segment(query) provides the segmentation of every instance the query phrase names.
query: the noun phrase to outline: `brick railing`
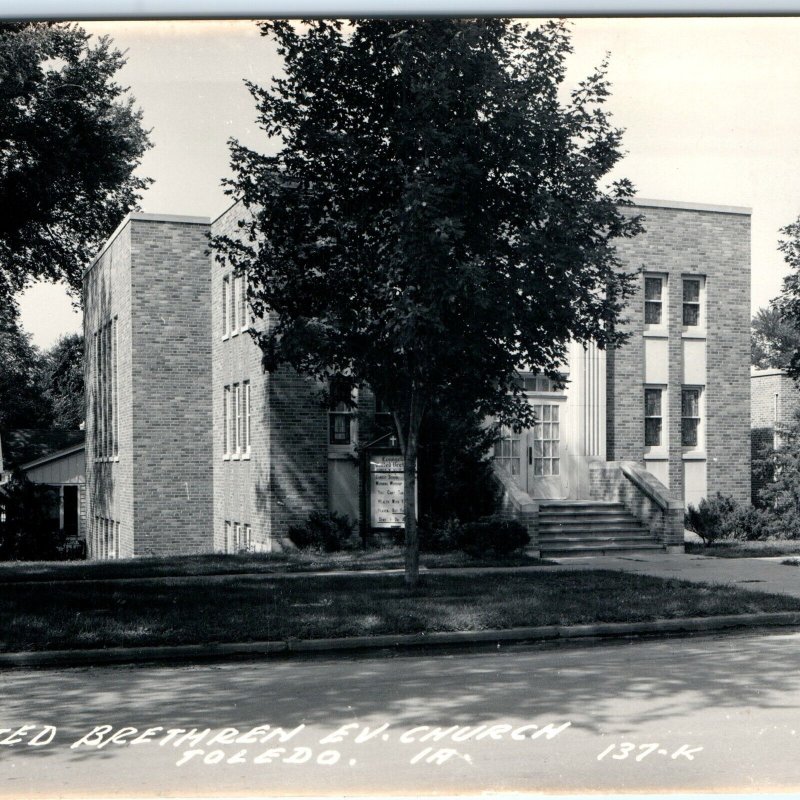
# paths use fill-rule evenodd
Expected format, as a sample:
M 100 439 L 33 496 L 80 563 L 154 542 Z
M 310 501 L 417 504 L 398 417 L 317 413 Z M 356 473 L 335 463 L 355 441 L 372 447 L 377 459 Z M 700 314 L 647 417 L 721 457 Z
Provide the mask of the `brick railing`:
M 518 486 L 510 474 L 495 463 L 493 467 L 494 477 L 501 489 L 500 506 L 498 515 L 506 519 L 512 519 L 518 521 L 526 527 L 530 538 L 526 551 L 530 556 L 539 557 L 540 553 L 538 525 L 539 511 L 539 503 Z
M 591 498 L 623 503 L 627 510 L 645 525 L 655 539 L 663 544 L 667 552 L 684 552 L 684 506 L 681 500 L 671 498 L 668 490 L 659 480 L 640 465 L 632 461 L 610 462 L 596 460 L 589 463 L 590 488 Z

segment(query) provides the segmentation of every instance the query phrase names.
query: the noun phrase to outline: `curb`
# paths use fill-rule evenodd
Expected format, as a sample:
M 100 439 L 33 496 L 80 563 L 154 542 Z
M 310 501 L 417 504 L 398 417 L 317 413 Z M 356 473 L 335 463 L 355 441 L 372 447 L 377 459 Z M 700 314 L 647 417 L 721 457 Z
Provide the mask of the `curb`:
M 365 651 L 389 648 L 441 647 L 507 642 L 524 643 L 591 638 L 613 638 L 666 635 L 765 626 L 800 627 L 800 612 L 774 612 L 726 616 L 671 619 L 632 623 L 602 623 L 582 625 L 525 627 L 479 631 L 441 632 L 307 640 L 292 639 L 270 642 L 250 642 L 77 650 L 27 651 L 0 654 L 0 668 L 96 666 L 153 662 L 210 661 L 262 656 L 288 656 L 305 653 L 331 653 L 347 651 Z

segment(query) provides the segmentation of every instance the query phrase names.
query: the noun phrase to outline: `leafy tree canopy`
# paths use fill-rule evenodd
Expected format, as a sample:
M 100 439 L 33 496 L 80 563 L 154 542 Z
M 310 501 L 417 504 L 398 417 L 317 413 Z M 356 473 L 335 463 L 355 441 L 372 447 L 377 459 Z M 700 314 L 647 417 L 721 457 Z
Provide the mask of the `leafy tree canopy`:
M 88 34 L 76 25 L 31 22 L 27 23 L 1 22 L 0 27 L 0 208 L 0 303 L 6 303 L 31 279 L 65 280 L 73 289 L 79 289 L 83 267 L 128 211 L 135 210 L 141 192 L 151 181 L 133 175 L 144 153 L 151 145 L 133 100 L 113 78 L 126 61 L 106 37 L 90 45 Z
M 793 355 L 800 349 L 800 332 L 794 324 L 784 316 L 777 304 L 773 303 L 766 307 L 759 309 L 752 320 L 751 331 L 751 364 L 759 369 L 789 369 Z
M 533 414 L 518 385 L 518 372 L 529 369 L 556 376 L 570 338 L 612 346 L 624 340 L 616 325 L 632 286 L 632 276 L 622 271 L 612 243 L 640 231 L 639 219 L 619 208 L 634 195 L 626 179 L 604 188 L 599 183 L 620 158 L 621 131 L 613 126 L 603 105 L 609 93 L 604 64 L 569 93 L 564 92 L 565 64 L 571 48 L 568 26 L 554 21 L 535 28 L 501 19 L 459 20 L 392 20 L 261 23 L 262 33 L 276 41 L 285 69 L 267 89 L 250 84 L 264 131 L 279 141 L 279 153 L 265 156 L 233 141 L 230 191 L 251 212 L 240 237 L 215 238 L 214 249 L 249 276 L 249 296 L 255 315 L 271 319 L 257 334 L 268 370 L 286 362 L 303 373 L 324 377 L 344 373 L 355 383 L 368 382 L 394 412 L 405 457 L 407 573 L 414 582 L 416 539 L 414 470 L 420 424 L 429 409 L 446 404 L 519 425 L 532 423 Z
M 85 418 L 84 375 L 84 340 L 82 334 L 75 333 L 62 336 L 46 354 L 43 367 L 43 382 L 46 394 L 52 408 L 52 427 L 59 429 L 78 429 Z

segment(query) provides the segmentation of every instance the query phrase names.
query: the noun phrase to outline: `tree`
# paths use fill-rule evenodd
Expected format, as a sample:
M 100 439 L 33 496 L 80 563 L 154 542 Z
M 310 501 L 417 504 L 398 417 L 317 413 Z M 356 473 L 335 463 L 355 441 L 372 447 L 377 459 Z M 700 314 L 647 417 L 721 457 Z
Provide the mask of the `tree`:
M 62 429 L 78 429 L 85 418 L 84 377 L 84 340 L 82 334 L 76 333 L 62 336 L 46 354 L 43 372 L 43 381 L 47 397 L 51 403 L 53 418 L 52 427 Z
M 84 266 L 127 213 L 137 207 L 140 193 L 151 181 L 134 175 L 144 152 L 151 146 L 133 100 L 113 78 L 126 61 L 105 36 L 90 46 L 88 34 L 76 25 L 30 22 L 1 22 L 0 27 L 0 208 L 0 303 L 9 304 L 13 295 L 31 279 L 64 280 L 74 289 L 79 289 Z
M 777 305 L 773 303 L 766 307 L 760 308 L 752 319 L 751 332 L 751 364 L 759 369 L 789 369 L 793 354 L 800 349 L 800 332 L 791 321 L 787 320 Z
M 404 457 L 406 582 L 414 587 L 418 577 L 415 468 L 422 420 L 437 407 L 495 417 L 499 422 L 521 426 L 533 424 L 533 411 L 523 395 L 517 373 L 527 368 L 556 378 L 570 338 L 606 347 L 624 341 L 616 323 L 632 288 L 632 276 L 622 271 L 612 243 L 640 231 L 640 220 L 619 208 L 634 195 L 626 179 L 602 189 L 598 184 L 620 158 L 621 131 L 613 127 L 603 105 L 609 91 L 604 64 L 562 100 L 566 58 L 571 51 L 568 27 L 553 21 L 534 29 L 502 19 L 456 20 L 392 20 L 261 23 L 261 33 L 274 39 L 285 71 L 267 89 L 248 84 L 257 104 L 260 126 L 281 145 L 276 155 L 266 156 L 231 141 L 233 177 L 227 188 L 251 213 L 238 236 L 213 238 L 212 245 L 218 256 L 249 276 L 248 297 L 255 316 L 270 320 L 255 333 L 269 371 L 283 364 L 324 380 L 339 374 L 370 385 L 393 412 Z
M 16 428 L 47 428 L 51 426 L 53 418 L 51 403 L 46 391 L 43 378 L 46 359 L 31 340 L 30 334 L 26 333 L 19 327 L 16 310 L 13 306 L 0 304 L 0 434 Z

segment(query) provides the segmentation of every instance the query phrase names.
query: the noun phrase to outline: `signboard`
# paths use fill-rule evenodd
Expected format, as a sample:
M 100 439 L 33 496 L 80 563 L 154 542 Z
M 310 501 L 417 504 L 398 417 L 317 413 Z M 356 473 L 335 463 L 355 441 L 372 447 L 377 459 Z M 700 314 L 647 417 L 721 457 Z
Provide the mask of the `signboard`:
M 373 528 L 404 528 L 404 479 L 403 470 L 404 460 L 402 455 L 378 454 L 371 454 L 369 461 L 370 477 L 370 523 Z

